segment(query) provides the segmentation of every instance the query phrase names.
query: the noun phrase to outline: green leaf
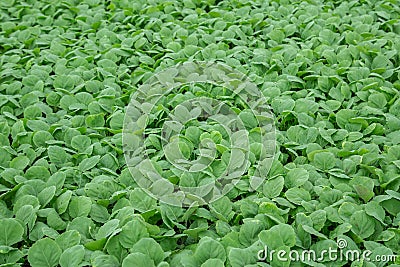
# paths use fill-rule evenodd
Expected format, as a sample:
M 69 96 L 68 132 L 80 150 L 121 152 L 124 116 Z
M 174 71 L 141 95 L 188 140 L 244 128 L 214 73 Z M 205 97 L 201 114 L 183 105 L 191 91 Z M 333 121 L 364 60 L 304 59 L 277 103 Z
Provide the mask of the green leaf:
M 141 212 L 145 212 L 150 210 L 154 208 L 156 205 L 156 200 L 150 196 L 148 195 L 142 190 L 138 188 L 136 188 L 131 192 L 130 197 L 130 199 L 129 199 L 131 203 L 134 208 Z
M 19 169 L 17 170 L 22 170 L 26 168 L 30 162 L 29 158 L 26 156 L 19 156 L 15 158 L 10 162 L 10 168 Z
M 119 232 L 122 229 L 118 229 L 119 227 L 119 220 L 117 219 L 113 219 L 107 222 L 99 228 L 98 233 L 97 231 L 96 239 L 101 239 L 106 238 Z
M 81 196 L 75 196 L 71 198 L 71 201 L 68 208 L 69 212 L 69 214 L 72 218 L 81 217 L 87 216 L 90 212 L 92 203 L 92 201 L 89 197 Z
M 372 179 L 367 177 L 361 176 L 356 176 L 350 181 L 350 185 L 352 185 L 355 190 L 360 197 L 366 202 L 368 202 L 374 195 L 374 183 Z
M 42 207 L 45 207 L 53 198 L 55 196 L 56 188 L 55 186 L 49 186 L 42 190 L 38 195 L 38 199 Z
M 48 144 L 45 143 L 52 140 L 54 140 L 54 137 L 47 131 L 40 130 L 35 133 L 34 134 L 32 139 L 34 144 L 38 147 L 44 147 Z
M 40 240 L 39 240 L 33 244 L 30 248 L 28 252 L 28 261 L 32 267 L 50 267 L 57 266 L 59 262 L 60 257 L 62 253 L 61 249 L 55 241 L 49 238 L 45 238 Z
M 338 111 L 336 115 L 336 121 L 339 127 L 344 129 L 347 123 L 348 125 L 349 121 L 349 120 L 355 117 L 357 117 L 357 112 L 353 110 L 345 109 L 341 109 L 343 110 Z
M 64 184 L 66 177 L 66 176 L 64 172 L 56 172 L 47 179 L 46 186 L 51 187 L 51 186 L 55 186 L 56 187 L 56 191 L 58 194 L 61 190 Z
M 60 165 L 65 163 L 69 160 L 69 156 L 64 149 L 58 146 L 50 146 L 48 149 L 48 155 L 51 162 L 57 165 Z
M 151 238 L 142 238 L 136 244 L 135 243 L 131 249 L 131 251 L 141 253 L 148 256 L 156 265 L 163 261 L 164 257 L 164 252 L 160 245 L 153 239 Z
M 263 230 L 259 235 L 260 241 L 271 249 L 276 249 L 282 246 L 284 246 L 293 247 L 296 243 L 296 235 L 294 230 L 291 225 L 284 224 L 280 224 L 272 227 L 268 230 Z
M 224 262 L 220 259 L 209 259 L 200 266 L 202 267 L 224 267 Z
M 12 246 L 12 245 L 21 241 L 24 233 L 24 229 L 20 223 L 17 220 L 9 218 L 5 218 L 0 220 L 0 245 L 8 246 Z
M 218 199 L 210 204 L 210 209 L 211 213 L 216 215 L 219 219 L 227 221 L 229 221 L 233 214 L 232 209 L 232 203 L 229 199 L 229 198 L 225 196 Z
M 279 114 L 285 112 L 283 111 L 288 111 L 293 110 L 294 106 L 295 106 L 295 102 L 293 99 L 289 98 L 277 97 L 272 101 L 271 105 L 275 112 Z
M 384 225 L 385 225 L 385 221 L 384 223 L 385 217 L 385 211 L 381 205 L 378 202 L 374 201 L 370 201 L 372 202 L 368 202 L 365 206 L 365 211 L 368 215 L 373 217 L 379 221 Z
M 373 60 L 371 64 L 371 68 L 372 70 L 377 69 L 386 69 L 387 66 L 392 64 L 391 63 L 390 61 L 386 56 L 382 55 L 377 55 Z
M 315 167 L 325 171 L 327 171 L 335 167 L 336 163 L 336 161 L 335 157 L 332 153 L 328 152 L 320 152 L 315 154 L 313 159 L 313 163 Z
M 107 241 L 107 239 L 105 238 L 97 240 L 88 242 L 84 244 L 85 248 L 86 248 L 93 251 L 98 251 L 103 250 L 105 245 Z
M 204 263 L 209 259 L 219 259 L 224 262 L 225 262 L 226 258 L 226 253 L 224 247 L 217 241 L 209 237 L 203 237 L 200 241 L 198 246 L 195 251 L 194 256 L 196 260 L 199 264 L 203 264 Z
M 147 229 L 144 223 L 144 222 L 137 218 L 134 218 L 134 219 L 125 224 L 122 228 L 122 230 L 120 234 L 119 235 L 119 239 L 122 246 L 126 248 L 132 248 L 134 244 L 143 238 L 148 237 L 149 235 L 147 231 Z
M 68 90 L 74 89 L 73 88 L 75 84 L 75 82 L 74 80 L 71 76 L 67 75 L 61 75 L 59 76 L 58 76 L 54 79 L 53 84 L 55 88 L 60 88 Z
M 302 225 L 302 228 L 308 233 L 316 236 L 323 239 L 328 239 L 325 235 L 319 232 L 312 227 L 311 227 L 307 225 Z
M 82 261 L 83 261 L 85 254 L 85 250 L 83 246 L 81 245 L 77 245 L 67 249 L 61 254 L 59 263 L 61 267 L 74 267 L 79 266 Z
M 105 122 L 103 114 L 95 114 L 93 115 L 88 115 L 85 120 L 85 123 L 87 127 L 103 127 L 105 124 Z
M 79 152 L 83 152 L 84 151 L 90 146 L 91 142 L 90 138 L 86 136 L 82 135 L 76 135 L 78 136 L 74 136 L 71 140 L 71 144 L 72 148 L 73 148 L 79 151 Z
M 68 231 L 67 231 L 58 236 L 55 240 L 59 247 L 64 251 L 69 248 L 70 248 L 79 244 L 81 240 L 81 236 L 79 232 L 75 230 L 70 230 Z
M 293 203 L 299 205 L 301 205 L 303 201 L 307 202 L 311 200 L 311 196 L 309 193 L 309 192 L 302 188 L 291 188 L 287 190 L 285 194 L 286 198 Z
M 294 168 L 296 169 L 291 169 L 287 174 L 286 178 L 285 179 L 285 183 L 286 187 L 290 188 L 295 187 L 299 187 L 303 185 L 304 185 L 304 183 L 308 181 L 309 177 L 309 174 L 307 170 L 299 168 Z
M 100 156 L 98 155 L 96 156 L 84 159 L 79 165 L 78 167 L 81 172 L 83 172 L 91 169 L 96 166 L 99 162 L 100 160 Z
M 250 130 L 255 128 L 258 126 L 258 122 L 255 116 L 252 111 L 247 110 L 243 110 L 239 115 L 239 117 L 246 128 Z
M 155 267 L 154 260 L 153 262 L 152 258 L 145 254 L 138 252 L 134 252 L 125 257 L 122 263 L 122 267 L 140 267 L 144 266 Z
M 255 264 L 258 260 L 257 257 L 258 249 L 260 248 L 256 247 L 255 249 L 251 247 L 243 249 L 239 248 L 231 248 L 229 251 L 228 257 L 229 259 L 229 263 L 233 266 L 231 267 L 251 266 L 251 264 Z
M 57 198 L 56 203 L 56 208 L 57 212 L 61 214 L 65 212 L 67 209 L 73 193 L 69 190 L 68 190 L 62 194 Z
M 323 210 L 319 210 L 312 212 L 310 215 L 310 217 L 313 222 L 313 226 L 317 231 L 321 231 L 322 229 L 325 225 L 327 218 L 327 212 Z
M 352 225 L 352 229 L 351 229 L 354 233 L 362 238 L 367 238 L 372 235 L 375 231 L 375 224 L 374 219 L 367 215 L 368 214 L 364 211 L 356 211 L 350 218 L 350 224 Z
M 118 260 L 115 256 L 102 254 L 98 255 L 94 253 L 93 254 L 92 259 L 93 259 L 91 263 L 93 267 L 94 266 L 111 267 L 117 266 L 120 266 L 120 264 Z
M 21 221 L 28 226 L 28 229 L 31 230 L 35 224 L 35 222 L 37 218 L 37 213 L 36 215 L 37 207 L 36 209 L 31 205 L 25 205 L 18 209 L 18 210 L 15 215 L 15 218 Z
M 26 178 L 32 180 L 36 179 L 40 179 L 42 180 L 47 181 L 50 176 L 50 172 L 49 171 L 46 167 L 42 166 L 32 166 L 26 170 L 25 175 Z
M 285 181 L 283 176 L 278 176 L 278 177 L 270 179 L 266 181 L 263 187 L 263 194 L 269 198 L 274 198 L 279 196 L 283 189 Z
M 376 94 L 371 94 L 368 98 L 368 102 L 370 106 L 375 108 L 384 109 L 384 108 L 387 104 L 387 100 L 385 94 L 381 93 L 374 93 Z

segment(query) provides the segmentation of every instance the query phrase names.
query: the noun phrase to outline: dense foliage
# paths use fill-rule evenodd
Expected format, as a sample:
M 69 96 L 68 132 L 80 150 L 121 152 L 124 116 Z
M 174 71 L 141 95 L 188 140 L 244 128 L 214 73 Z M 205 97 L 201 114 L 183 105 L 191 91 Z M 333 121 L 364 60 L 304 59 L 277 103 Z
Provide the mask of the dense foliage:
M 258 250 L 265 248 L 291 250 L 311 249 L 319 251 L 335 245 L 338 238 L 345 240 L 349 249 L 372 250 L 373 255 L 400 254 L 400 71 L 400 2 L 396 0 L 329 1 L 169 0 L 63 0 L 0 0 L 0 181 L 0 266 L 174 266 L 365 266 L 399 266 L 399 257 L 397 263 L 334 260 L 324 259 L 320 262 L 258 261 Z M 123 151 L 122 132 L 125 111 L 132 94 L 155 73 L 187 61 L 214 61 L 221 62 L 247 75 L 265 97 L 274 112 L 276 129 L 276 152 L 274 161 L 263 185 L 252 193 L 246 174 L 230 193 L 209 205 L 182 208 L 164 204 L 152 198 L 140 189 L 127 168 Z M 219 165 L 223 160 L 225 134 L 214 127 L 200 128 L 195 123 L 183 143 L 189 158 L 196 154 L 200 136 L 219 145 Z M 246 115 L 246 106 L 231 99 L 229 95 L 223 100 L 239 114 Z M 181 178 L 169 164 L 163 177 L 179 184 Z M 159 131 L 146 141 L 156 154 Z M 196 95 L 201 90 L 193 86 L 184 89 Z M 256 154 L 257 145 L 250 145 L 250 153 Z M 165 100 L 172 105 L 177 99 L 172 97 Z M 186 177 L 186 184 L 196 177 Z

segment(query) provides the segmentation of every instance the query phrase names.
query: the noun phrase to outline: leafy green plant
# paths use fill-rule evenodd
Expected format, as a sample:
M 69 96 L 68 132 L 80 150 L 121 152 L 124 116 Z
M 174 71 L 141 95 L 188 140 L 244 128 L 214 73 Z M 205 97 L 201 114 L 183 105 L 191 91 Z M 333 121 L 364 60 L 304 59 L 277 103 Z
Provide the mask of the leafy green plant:
M 235 1 L 197 0 L 144 1 L 106 0 L 23 1 L 1 0 L 0 8 L 0 266 L 204 266 L 398 266 L 400 258 L 386 262 L 336 260 L 283 262 L 276 258 L 264 261 L 258 259 L 258 252 L 265 248 L 288 251 L 312 250 L 319 252 L 338 245 L 337 240 L 345 240 L 348 249 L 371 250 L 372 256 L 400 254 L 400 138 L 399 61 L 400 41 L 399 0 L 333 1 L 265 1 L 249 0 Z M 222 63 L 236 72 L 221 75 L 217 69 L 209 73 L 216 80 L 242 73 L 255 87 L 246 88 L 273 109 L 274 136 L 262 136 L 258 126 L 264 119 L 252 110 L 251 101 L 238 97 L 224 83 L 204 84 L 198 72 L 188 69 L 184 75 L 188 85 L 174 79 L 176 66 L 192 66 L 197 62 Z M 237 141 L 246 140 L 242 147 L 234 149 L 227 130 L 213 120 L 199 116 L 195 101 L 205 98 L 223 103 L 248 135 L 235 135 Z M 135 120 L 138 131 L 126 136 L 125 118 L 132 96 L 150 96 L 162 87 L 147 86 L 156 78 L 163 85 L 180 82 L 142 117 Z M 199 185 L 204 188 L 227 170 L 231 174 L 238 169 L 242 171 L 231 188 L 212 201 L 198 205 Z M 183 205 L 166 205 L 161 197 L 173 192 L 178 185 L 194 189 L 193 197 Z M 127 144 L 141 156 L 147 155 L 148 161 L 126 161 Z M 274 157 L 262 163 L 264 144 L 269 144 Z M 178 135 L 170 121 L 180 121 L 183 127 Z M 216 111 L 214 102 L 198 101 L 206 111 L 208 103 Z M 161 178 L 156 183 L 146 184 L 144 177 Z M 158 199 L 147 194 L 145 190 L 159 193 Z M 142 163 L 137 171 L 129 168 Z

